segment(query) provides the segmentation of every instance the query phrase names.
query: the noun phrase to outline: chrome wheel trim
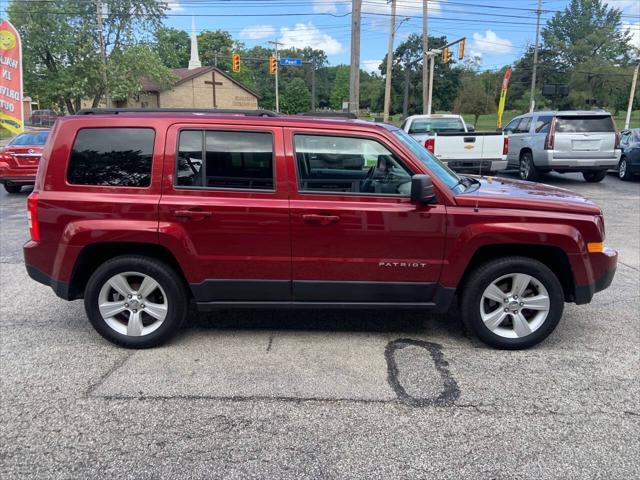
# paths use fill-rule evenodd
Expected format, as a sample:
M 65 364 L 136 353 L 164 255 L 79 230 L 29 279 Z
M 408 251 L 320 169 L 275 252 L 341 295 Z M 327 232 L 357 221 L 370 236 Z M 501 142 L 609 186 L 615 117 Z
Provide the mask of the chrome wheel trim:
M 624 178 L 626 175 L 627 167 L 627 163 L 626 159 L 622 159 L 620 162 L 619 169 L 619 178 Z
M 157 281 L 150 276 L 139 272 L 122 272 L 111 277 L 102 287 L 98 296 L 98 309 L 102 318 L 109 327 L 120 334 L 134 337 L 147 335 L 158 329 L 166 318 L 168 310 L 168 300 L 164 290 Z
M 489 284 L 483 293 L 480 302 L 480 312 L 483 323 L 491 332 L 501 337 L 513 339 L 526 337 L 540 328 L 546 320 L 550 311 L 550 297 L 547 290 L 541 282 L 531 275 L 520 273 L 511 273 L 500 277 Z
M 523 156 L 520 160 L 520 175 L 521 179 L 525 180 L 529 178 L 530 170 L 530 164 L 529 160 L 527 156 Z

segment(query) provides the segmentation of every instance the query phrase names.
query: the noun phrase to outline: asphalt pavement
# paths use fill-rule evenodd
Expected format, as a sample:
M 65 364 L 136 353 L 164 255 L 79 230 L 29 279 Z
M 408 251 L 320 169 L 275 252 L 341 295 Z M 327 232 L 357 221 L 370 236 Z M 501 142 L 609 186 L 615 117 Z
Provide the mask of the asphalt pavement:
M 558 478 L 639 478 L 640 465 L 640 182 L 622 182 L 612 175 L 600 184 L 587 184 L 576 174 L 545 176 L 544 182 L 577 191 L 596 201 L 604 210 L 608 245 L 620 251 L 620 264 L 612 286 L 585 306 L 567 305 L 559 327 L 543 344 L 523 352 L 494 351 L 466 335 L 456 312 L 441 317 L 413 311 L 228 311 L 204 315 L 193 314 L 176 339 L 157 349 L 131 352 L 111 345 L 94 332 L 85 316 L 82 301 L 66 302 L 26 276 L 20 248 L 27 238 L 26 193 L 0 196 L 0 478 L 439 478 L 447 479 Z

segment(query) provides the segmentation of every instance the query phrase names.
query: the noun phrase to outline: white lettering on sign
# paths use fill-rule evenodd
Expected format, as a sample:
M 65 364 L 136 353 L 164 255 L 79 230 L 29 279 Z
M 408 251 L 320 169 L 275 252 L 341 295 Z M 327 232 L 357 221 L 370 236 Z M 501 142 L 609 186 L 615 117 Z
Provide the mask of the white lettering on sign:
M 15 90 L 7 88 L 9 87 L 0 86 L 0 95 L 2 95 L 18 101 L 20 100 L 20 93 Z
M 15 110 L 15 106 L 13 103 L 7 102 L 4 100 L 0 99 L 0 108 L 3 108 L 10 112 L 14 112 Z
M 7 80 L 11 80 L 11 72 L 8 70 L 2 69 L 2 78 Z
M 14 69 L 18 67 L 18 63 L 17 60 L 0 55 L 0 65 L 6 65 Z

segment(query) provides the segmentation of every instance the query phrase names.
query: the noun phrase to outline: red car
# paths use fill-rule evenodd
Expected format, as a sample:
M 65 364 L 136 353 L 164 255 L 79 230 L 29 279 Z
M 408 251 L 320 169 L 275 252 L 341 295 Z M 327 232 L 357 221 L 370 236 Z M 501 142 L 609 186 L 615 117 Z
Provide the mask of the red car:
M 499 348 L 516 349 L 532 346 L 547 337 L 560 321 L 565 301 L 583 305 L 613 281 L 618 252 L 605 247 L 604 215 L 594 203 L 569 191 L 529 182 L 456 175 L 403 131 L 393 126 L 360 121 L 238 113 L 120 112 L 103 114 L 92 110 L 92 114 L 67 117 L 57 121 L 44 152 L 34 191 L 28 199 L 31 240 L 24 245 L 25 267 L 32 278 L 53 288 L 58 297 L 68 300 L 83 298 L 88 318 L 99 333 L 116 344 L 133 348 L 149 347 L 167 340 L 185 320 L 191 300 L 201 310 L 238 307 L 379 308 L 407 308 L 444 312 L 457 300 L 464 322 L 482 341 Z
M 30 185 L 34 184 L 36 174 L 43 148 L 49 134 L 49 130 L 36 130 L 19 134 L 15 137 L 4 147 L 0 149 L 0 181 L 8 193 L 19 193 L 23 185 Z

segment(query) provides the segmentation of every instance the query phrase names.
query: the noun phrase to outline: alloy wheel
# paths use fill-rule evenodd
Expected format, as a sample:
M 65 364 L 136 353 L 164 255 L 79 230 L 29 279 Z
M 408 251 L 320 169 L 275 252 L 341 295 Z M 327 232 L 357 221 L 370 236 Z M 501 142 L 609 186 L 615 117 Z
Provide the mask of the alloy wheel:
M 530 164 L 529 159 L 527 156 L 523 156 L 520 161 L 520 175 L 521 179 L 526 180 L 529 178 L 530 172 Z
M 488 285 L 481 297 L 480 306 L 481 319 L 486 327 L 495 334 L 504 338 L 523 338 L 533 333 L 543 325 L 549 314 L 551 306 L 551 301 L 547 290 L 541 282 L 531 275 L 520 273 L 513 273 L 500 277 Z
M 627 169 L 627 163 L 626 159 L 622 159 L 620 162 L 619 169 L 619 178 L 623 179 L 626 177 Z
M 102 287 L 98 296 L 98 306 L 100 314 L 107 325 L 118 333 L 129 336 L 142 336 L 150 334 L 159 328 L 165 320 L 168 310 L 168 300 L 165 292 L 158 282 L 148 275 L 137 272 L 124 272 L 112 276 Z

